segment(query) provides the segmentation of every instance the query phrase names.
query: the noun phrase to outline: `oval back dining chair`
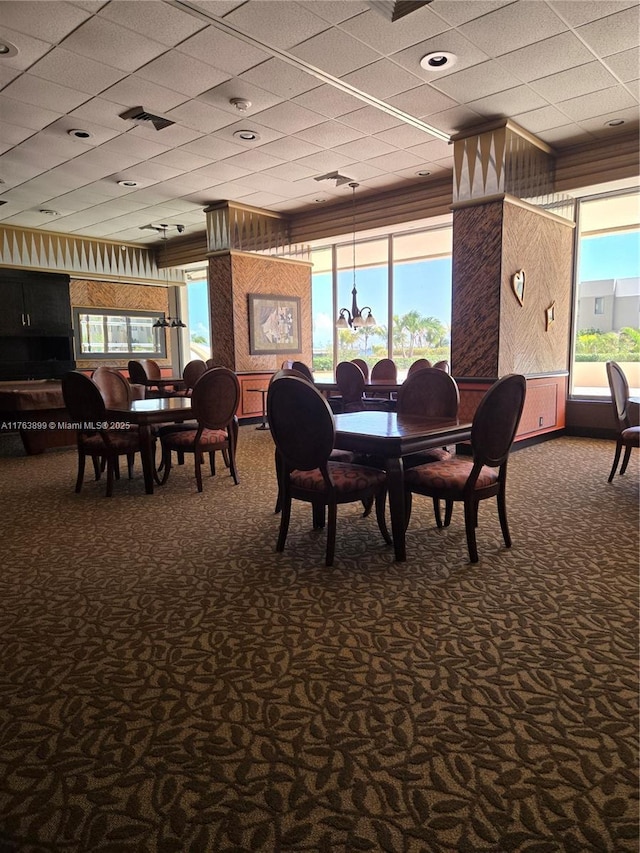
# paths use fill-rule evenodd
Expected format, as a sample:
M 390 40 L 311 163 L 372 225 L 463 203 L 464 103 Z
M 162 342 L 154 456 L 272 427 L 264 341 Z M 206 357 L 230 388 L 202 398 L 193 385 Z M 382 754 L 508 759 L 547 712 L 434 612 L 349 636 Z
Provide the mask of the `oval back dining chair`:
M 184 394 L 189 397 L 196 382 L 207 369 L 207 364 L 202 359 L 195 359 L 188 362 L 184 367 L 182 376 L 184 387 Z
M 366 360 L 359 358 L 355 358 L 350 361 L 355 364 L 361 369 L 365 378 L 365 382 L 368 382 L 369 378 L 369 366 Z
M 448 360 L 440 360 L 433 364 L 433 367 L 450 374 L 450 366 Z
M 196 428 L 188 430 L 172 430 L 168 428 L 161 434 L 163 474 L 159 484 L 164 484 L 168 478 L 172 465 L 171 452 L 194 453 L 196 483 L 198 491 L 203 491 L 201 466 L 203 454 L 208 452 L 211 474 L 215 476 L 215 452 L 227 450 L 230 472 L 236 486 L 239 482 L 236 461 L 236 451 L 238 432 L 238 422 L 236 413 L 240 399 L 240 386 L 238 378 L 234 372 L 224 367 L 208 369 L 196 382 L 191 395 L 192 408 L 197 424 Z
M 371 382 L 378 380 L 386 380 L 393 383 L 397 382 L 397 368 L 395 363 L 392 359 L 384 358 L 374 364 L 371 370 Z
M 171 395 L 172 392 L 168 392 L 158 387 L 153 388 L 153 379 L 162 379 L 160 367 L 156 361 L 151 359 L 136 359 L 128 361 L 128 370 L 131 383 L 144 385 L 147 389 L 146 396 L 150 398 L 162 398 Z
M 339 396 L 336 400 L 336 405 L 341 412 L 351 412 L 365 410 L 364 401 L 365 379 L 361 369 L 352 361 L 342 361 L 337 364 L 335 375 Z
M 284 550 L 289 526 L 293 499 L 310 502 L 314 508 L 313 519 L 324 518 L 325 506 L 328 511 L 327 539 L 325 564 L 331 567 L 334 558 L 338 504 L 375 499 L 378 525 L 385 541 L 392 544 L 385 523 L 386 472 L 364 466 L 330 460 L 335 438 L 335 427 L 331 409 L 322 394 L 309 382 L 294 376 L 283 376 L 270 383 L 267 400 L 268 418 L 277 452 L 278 482 L 282 506 L 280 528 L 276 548 L 279 553 Z
M 313 383 L 314 381 L 313 374 L 311 370 L 304 362 L 300 361 L 292 361 L 291 369 L 295 370 L 301 374 L 309 381 Z
M 407 377 L 411 376 L 415 372 L 422 369 L 431 367 L 431 363 L 428 359 L 424 358 L 419 358 L 410 365 L 407 372 Z
M 406 521 L 408 526 L 411 513 L 413 493 L 432 497 L 434 501 L 444 500 L 446 504 L 444 526 L 449 527 L 454 501 L 464 502 L 465 529 L 470 562 L 478 562 L 476 535 L 479 501 L 496 496 L 501 529 L 506 547 L 512 546 L 508 527 L 505 495 L 508 458 L 521 416 L 526 394 L 526 381 L 523 375 L 510 374 L 495 382 L 483 397 L 474 415 L 471 432 L 472 459 L 456 455 L 447 460 L 417 466 L 405 472 Z M 438 511 L 435 519 L 438 527 L 442 527 Z
M 132 386 L 122 374 L 115 368 L 104 366 L 100 366 L 94 370 L 91 377 L 100 390 L 104 401 L 107 408 L 127 408 L 130 404 L 133 397 L 133 390 Z
M 119 478 L 118 465 L 118 456 L 123 455 L 127 456 L 129 477 L 131 479 L 134 453 L 140 450 L 139 432 L 132 430 L 115 430 L 104 428 L 107 419 L 105 402 L 98 384 L 93 380 L 79 371 L 72 371 L 63 376 L 61 384 L 65 406 L 72 421 L 78 425 L 77 432 L 78 470 L 75 491 L 79 494 L 83 483 L 86 457 L 92 457 L 96 481 L 100 479 L 102 459 L 106 461 L 107 477 L 106 497 L 111 497 L 113 492 L 113 480 Z
M 619 474 L 622 475 L 626 472 L 632 449 L 640 446 L 640 426 L 631 424 L 629 412 L 629 386 L 623 370 L 617 362 L 612 361 L 606 363 L 606 368 L 612 403 L 617 431 L 616 446 L 613 464 L 607 482 L 612 482 L 616 471 L 623 447 L 625 451 Z

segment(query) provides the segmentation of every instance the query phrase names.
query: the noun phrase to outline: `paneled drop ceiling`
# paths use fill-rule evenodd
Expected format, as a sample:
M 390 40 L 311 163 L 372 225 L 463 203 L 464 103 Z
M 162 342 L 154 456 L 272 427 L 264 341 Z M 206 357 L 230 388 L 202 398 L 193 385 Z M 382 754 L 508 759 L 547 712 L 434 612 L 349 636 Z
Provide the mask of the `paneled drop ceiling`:
M 350 196 L 347 183 L 314 179 L 333 171 L 358 182 L 364 194 L 429 180 L 452 170 L 451 134 L 494 118 L 507 116 L 557 149 L 638 128 L 640 13 L 638 0 L 436 0 L 393 22 L 361 0 L 109 0 L 52 0 L 27 2 L 0 0 L 0 40 L 8 49 L 0 58 L 0 223 L 127 242 L 158 242 L 159 233 L 148 225 L 183 225 L 186 233 L 204 230 L 204 206 L 225 199 L 289 214 Z M 120 116 L 135 106 L 174 123 L 158 131 L 150 121 L 136 123 Z M 426 54 L 454 54 L 454 63 L 424 71 L 419 62 Z M 239 138 L 236 131 L 252 131 L 256 140 Z M 241 112 L 231 99 L 250 103 Z

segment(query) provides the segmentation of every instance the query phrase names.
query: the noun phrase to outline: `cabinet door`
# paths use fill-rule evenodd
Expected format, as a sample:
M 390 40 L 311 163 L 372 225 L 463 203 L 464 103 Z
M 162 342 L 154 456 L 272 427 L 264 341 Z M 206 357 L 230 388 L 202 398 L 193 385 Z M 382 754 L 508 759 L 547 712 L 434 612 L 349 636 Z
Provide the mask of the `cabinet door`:
M 0 334 L 23 334 L 25 330 L 25 310 L 24 306 L 22 285 L 20 281 L 0 280 Z
M 35 276 L 24 282 L 23 286 L 24 302 L 24 310 L 27 316 L 27 332 L 32 333 L 47 333 L 51 334 L 67 332 L 71 327 L 71 317 L 69 287 L 69 279 L 65 276 L 56 276 L 50 275 L 42 278 Z

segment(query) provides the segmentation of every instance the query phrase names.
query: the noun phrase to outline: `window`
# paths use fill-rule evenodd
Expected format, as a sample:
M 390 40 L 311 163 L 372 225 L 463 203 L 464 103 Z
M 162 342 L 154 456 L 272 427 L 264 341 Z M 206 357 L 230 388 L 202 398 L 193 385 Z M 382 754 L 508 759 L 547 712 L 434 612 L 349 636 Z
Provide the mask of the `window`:
M 188 272 L 186 276 L 187 282 L 186 290 L 188 303 L 189 349 L 188 360 L 199 359 L 205 361 L 211 357 L 211 342 L 210 309 L 207 274 L 207 269 L 201 269 Z
M 452 227 L 448 225 L 388 235 L 381 238 L 357 241 L 355 247 L 355 279 L 358 307 L 367 317 L 367 306 L 376 320 L 376 327 L 365 326 L 358 329 L 334 329 L 340 308 L 351 311 L 354 280 L 354 249 L 352 241 L 313 250 L 312 294 L 313 368 L 316 378 L 330 380 L 336 362 L 362 357 L 372 366 L 379 359 L 390 356 L 396 361 L 399 377 L 403 379 L 410 363 L 421 356 L 433 362 L 450 358 Z M 336 298 L 332 297 L 335 278 Z
M 573 353 L 571 369 L 571 396 L 576 397 L 608 397 L 610 393 L 606 373 L 606 361 L 613 360 L 619 362 L 627 377 L 632 394 L 640 393 L 640 193 L 635 190 L 587 197 L 578 200 L 578 216 L 576 290 Z
M 154 323 L 165 316 L 162 312 L 123 311 L 90 308 L 74 308 L 74 331 L 76 351 L 76 358 L 115 358 L 166 357 L 166 336 L 163 329 L 154 328 Z

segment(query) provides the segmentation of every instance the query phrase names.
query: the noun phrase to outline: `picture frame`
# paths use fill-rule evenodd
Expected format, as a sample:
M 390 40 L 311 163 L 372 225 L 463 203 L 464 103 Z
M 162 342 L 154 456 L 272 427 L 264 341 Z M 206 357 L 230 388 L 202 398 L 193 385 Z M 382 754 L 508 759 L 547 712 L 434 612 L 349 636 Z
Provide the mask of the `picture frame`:
M 300 353 L 302 349 L 301 332 L 300 298 L 295 296 L 272 294 L 248 294 L 249 335 L 249 354 L 257 355 Z

